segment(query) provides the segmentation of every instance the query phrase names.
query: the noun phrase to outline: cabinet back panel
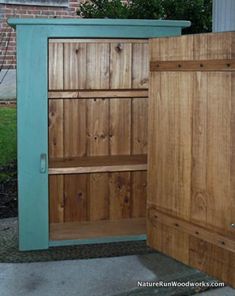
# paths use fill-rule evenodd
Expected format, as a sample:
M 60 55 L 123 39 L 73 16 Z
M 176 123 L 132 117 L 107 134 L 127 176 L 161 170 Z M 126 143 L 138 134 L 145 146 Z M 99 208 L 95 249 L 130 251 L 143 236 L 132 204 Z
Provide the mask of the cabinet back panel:
M 148 40 L 101 40 L 97 41 L 89 40 L 55 40 L 49 43 L 49 91 L 88 90 L 94 90 L 94 98 L 84 99 L 71 98 L 49 99 L 49 159 L 63 157 L 67 158 L 93 156 L 147 154 L 147 98 L 135 98 L 131 97 L 123 98 L 95 98 L 95 90 L 117 90 L 148 89 Z M 146 205 L 146 172 L 131 172 L 98 173 L 74 175 L 58 175 L 50 176 L 50 223 L 59 222 L 109 220 L 144 217 Z

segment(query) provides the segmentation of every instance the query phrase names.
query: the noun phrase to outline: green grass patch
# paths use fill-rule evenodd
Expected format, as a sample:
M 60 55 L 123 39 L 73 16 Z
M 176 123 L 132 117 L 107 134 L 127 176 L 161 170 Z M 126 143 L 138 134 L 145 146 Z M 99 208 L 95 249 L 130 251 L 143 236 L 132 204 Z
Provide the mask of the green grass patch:
M 2 107 L 0 107 L 0 165 L 1 167 L 7 165 L 13 161 L 16 160 L 16 108 Z M 4 172 L 0 173 L 0 180 L 8 177 L 8 173 L 7 172 Z

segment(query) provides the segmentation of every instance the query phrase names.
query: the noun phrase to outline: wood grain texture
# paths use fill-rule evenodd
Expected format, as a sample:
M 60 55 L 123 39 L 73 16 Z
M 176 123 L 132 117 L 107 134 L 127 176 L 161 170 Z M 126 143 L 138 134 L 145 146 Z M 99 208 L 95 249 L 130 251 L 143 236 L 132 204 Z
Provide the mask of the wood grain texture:
M 97 90 L 86 90 L 72 91 L 67 90 L 61 91 L 50 91 L 48 94 L 48 98 L 51 99 L 62 99 L 60 98 L 66 99 L 70 99 L 74 98 L 78 99 L 85 98 L 128 98 L 126 97 L 135 98 L 147 98 L 148 96 L 148 90 L 143 88 L 144 89 L 138 89 L 128 90 L 122 89 L 124 90 L 111 90 L 107 89 Z
M 49 197 L 50 195 L 49 204 L 49 208 L 50 212 L 49 213 L 50 217 L 50 221 L 60 223 L 64 222 L 64 206 L 65 208 L 64 201 L 64 176 L 62 175 L 58 175 L 54 176 L 50 176 L 49 179 Z
M 65 175 L 64 178 L 64 186 L 65 208 L 64 213 L 65 217 L 65 222 L 86 221 L 88 220 L 88 197 L 87 182 L 88 176 L 84 174 L 81 174 L 77 175 Z
M 49 134 L 49 157 L 64 157 L 64 127 L 63 123 L 64 119 L 64 104 L 63 100 L 59 100 L 55 101 L 50 101 L 48 105 L 49 119 L 48 118 L 49 124 L 48 132 Z M 49 176 L 49 218 L 50 222 L 64 222 L 64 176 Z M 63 90 L 64 85 L 63 76 L 63 44 L 52 44 L 49 48 L 49 89 L 54 89 Z
M 222 72 L 226 71 L 228 72 L 235 71 L 235 60 L 227 59 L 229 60 L 219 60 L 215 59 L 217 60 L 210 60 L 188 61 L 158 61 L 154 61 L 150 63 L 150 71 L 197 71 L 201 72 L 218 71 Z
M 122 43 L 114 43 L 110 45 L 110 88 L 115 89 L 127 88 L 131 88 L 132 78 L 132 46 L 130 43 L 124 42 Z
M 235 282 L 231 273 L 234 269 L 235 243 L 235 229 L 231 226 L 234 220 L 234 157 L 233 140 L 235 132 L 233 118 L 234 72 L 212 71 L 199 72 L 189 71 L 164 71 L 151 73 L 149 106 L 148 145 L 148 210 L 153 206 L 157 209 L 154 215 L 148 215 L 147 229 L 150 246 L 185 263 L 202 270 L 234 286 Z M 152 61 L 168 62 L 175 61 L 191 61 L 200 62 L 205 60 L 212 61 L 224 59 L 231 60 L 234 56 L 234 33 L 223 33 L 219 34 L 204 34 L 151 40 L 150 50 Z
M 51 182 L 51 205 L 57 207 L 57 199 L 60 195 L 65 198 L 64 207 L 64 221 L 96 221 L 113 219 L 137 218 L 145 216 L 147 179 L 146 181 L 147 129 L 148 65 L 148 40 L 142 40 L 77 40 L 70 39 L 66 40 L 57 40 L 49 43 L 52 59 L 52 65 L 61 56 L 60 69 L 57 73 L 58 77 L 52 78 L 62 81 L 62 88 L 54 83 L 53 89 L 49 84 L 49 103 L 54 109 L 53 119 L 55 132 L 49 129 L 49 149 L 59 153 L 59 147 L 53 145 L 53 137 L 55 142 L 60 144 L 62 151 L 61 157 L 53 157 L 53 153 L 49 153 L 50 164 L 49 173 L 55 174 L 64 179 L 64 184 L 59 188 L 64 192 L 59 192 L 55 181 Z M 88 162 L 91 157 L 101 157 L 100 161 L 94 163 Z M 58 218 L 54 214 L 50 222 L 58 222 Z M 56 74 L 55 70 L 49 69 L 49 77 L 52 70 Z M 83 165 L 79 162 L 83 158 Z M 123 162 L 123 158 L 127 157 Z
M 109 195 L 110 199 L 109 216 L 110 220 L 115 220 L 125 218 L 130 218 L 131 216 L 131 202 L 130 181 L 130 174 L 129 172 L 121 173 L 117 172 L 110 175 L 109 184 Z
M 86 44 L 74 43 L 68 43 L 70 42 L 63 44 L 64 48 L 64 65 L 63 63 L 64 69 L 63 71 L 64 75 L 64 89 L 68 90 L 71 89 L 85 89 L 86 87 L 86 73 L 87 69 L 86 65 L 87 55 L 87 51 Z M 49 47 L 50 48 L 51 44 Z
M 75 174 L 88 173 L 106 172 L 131 171 L 146 171 L 147 167 L 147 155 L 141 155 L 131 155 L 99 156 L 78 157 L 74 158 L 55 158 L 50 160 L 49 165 L 49 174 L 72 174 L 77 173 Z
M 126 219 L 111 221 L 96 221 L 96 223 L 92 222 L 68 223 L 70 222 L 64 223 L 54 223 L 50 225 L 50 240 L 65 240 L 97 238 L 109 237 L 133 235 L 141 235 L 146 233 L 146 222 L 144 218 L 139 218 L 137 219 Z

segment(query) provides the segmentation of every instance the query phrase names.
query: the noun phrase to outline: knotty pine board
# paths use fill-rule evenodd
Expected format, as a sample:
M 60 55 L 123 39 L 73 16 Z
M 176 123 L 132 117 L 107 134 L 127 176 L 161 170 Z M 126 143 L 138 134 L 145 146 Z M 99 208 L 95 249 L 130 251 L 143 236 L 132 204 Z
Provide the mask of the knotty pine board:
M 147 228 L 148 243 L 152 247 L 189 265 L 199 269 L 230 284 L 235 286 L 235 251 L 228 250 L 225 241 L 220 241 L 221 247 L 216 245 L 216 241 L 212 242 L 219 232 L 234 242 L 235 234 L 235 229 L 231 227 L 235 216 L 235 201 L 234 197 L 235 179 L 234 145 L 235 141 L 234 108 L 234 100 L 235 80 L 234 72 L 223 72 L 217 71 L 211 72 L 176 72 L 155 71 L 151 73 L 149 108 L 149 146 L 148 155 L 149 159 L 148 172 L 148 212 L 151 207 L 157 207 L 154 226 L 148 215 Z M 234 59 L 234 33 L 221 33 L 217 34 L 202 34 L 178 37 L 156 39 L 151 41 L 150 48 L 151 61 L 223 60 Z M 174 227 L 158 222 L 158 213 L 162 212 L 177 220 Z M 210 232 L 212 239 L 208 243 L 208 237 L 203 237 L 203 231 L 193 231 L 195 225 Z M 190 234 L 182 229 L 180 221 L 186 221 L 193 226 Z
M 147 150 L 147 98 L 114 98 L 110 99 L 105 98 L 73 99 L 49 99 L 49 158 L 68 157 L 146 154 Z M 148 40 L 107 40 L 96 42 L 91 40 L 79 42 L 73 40 L 61 41 L 57 40 L 49 44 L 49 91 L 78 90 L 117 90 L 148 89 Z M 63 175 L 50 176 L 50 222 L 65 222 L 110 220 L 145 216 L 147 179 L 146 172 L 119 172 L 117 173 L 98 173 L 79 176 Z

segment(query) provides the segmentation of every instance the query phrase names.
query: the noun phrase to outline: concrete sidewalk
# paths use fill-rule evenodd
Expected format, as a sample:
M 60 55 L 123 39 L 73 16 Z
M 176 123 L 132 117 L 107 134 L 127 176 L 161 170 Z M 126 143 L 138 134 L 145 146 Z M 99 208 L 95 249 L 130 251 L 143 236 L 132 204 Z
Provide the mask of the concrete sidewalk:
M 72 296 L 100 296 L 129 295 L 134 295 L 137 288 L 137 280 L 148 281 L 155 281 L 159 279 L 167 281 L 186 277 L 194 274 L 200 273 L 165 256 L 156 261 L 156 254 L 150 254 L 138 256 L 129 256 L 109 258 L 51 262 L 14 264 L 0 263 L 0 296 L 63 296 L 67 295 Z M 205 296 L 235 296 L 235 290 L 228 287 L 220 289 L 215 289 L 199 295 Z M 169 292 L 163 294 L 156 291 L 156 295 L 176 295 Z M 135 295 L 149 295 L 149 293 L 145 294 L 145 288 L 141 288 L 142 292 Z

